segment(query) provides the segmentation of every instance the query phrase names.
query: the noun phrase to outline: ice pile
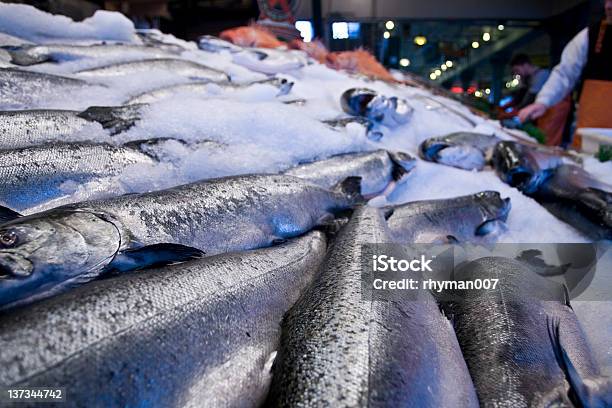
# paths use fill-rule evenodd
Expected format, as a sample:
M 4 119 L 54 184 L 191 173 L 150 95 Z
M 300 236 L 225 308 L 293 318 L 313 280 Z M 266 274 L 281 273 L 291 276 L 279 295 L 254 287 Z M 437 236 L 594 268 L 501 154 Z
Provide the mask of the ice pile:
M 119 13 L 104 11 L 98 11 L 91 17 L 80 22 L 76 22 L 66 16 L 49 14 L 28 5 L 0 3 L 0 32 L 36 43 L 84 42 L 101 41 L 132 42 L 138 41 L 133 23 L 126 17 Z

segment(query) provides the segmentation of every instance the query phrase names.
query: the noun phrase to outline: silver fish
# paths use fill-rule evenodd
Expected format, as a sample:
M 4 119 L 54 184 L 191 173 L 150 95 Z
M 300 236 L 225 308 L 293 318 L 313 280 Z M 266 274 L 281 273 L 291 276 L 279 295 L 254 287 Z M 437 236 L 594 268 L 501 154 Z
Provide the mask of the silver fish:
M 490 191 L 484 191 L 476 194 L 447 199 L 416 201 L 393 207 L 385 208 L 389 228 L 395 241 L 406 243 L 427 243 L 431 242 L 446 243 L 489 241 L 502 229 L 511 208 L 510 198 L 502 199 L 498 192 Z
M 581 168 L 574 165 L 565 164 L 556 168 L 551 176 L 545 181 L 538 188 L 531 196 L 553 214 L 594 240 L 612 240 L 612 186 L 598 180 Z
M 134 194 L 58 207 L 44 212 L 22 217 L 7 208 L 0 207 L 0 219 L 13 220 L 0 225 L 0 306 L 9 307 L 47 297 L 94 278 L 108 270 L 128 271 L 159 264 L 176 262 L 201 256 L 268 246 L 276 241 L 301 235 L 319 224 L 329 223 L 335 214 L 351 207 L 362 200 L 359 190 L 359 178 L 348 178 L 333 190 L 326 190 L 295 177 L 283 175 L 245 175 L 207 180 L 150 193 Z
M 61 94 L 68 96 L 70 93 L 80 91 L 89 86 L 95 87 L 82 80 L 56 75 L 28 71 L 12 68 L 0 68 L 0 108 L 21 109 L 26 108 L 39 98 L 47 95 L 51 96 Z
M 188 49 L 176 41 L 168 40 L 167 35 L 156 29 L 137 29 L 136 32 L 137 35 L 145 46 L 150 47 L 156 48 L 167 52 L 173 54 L 180 54 Z
M 415 159 L 406 153 L 400 152 L 390 152 L 382 149 L 371 152 L 350 153 L 337 155 L 318 161 L 298 165 L 282 173 L 302 178 L 325 188 L 330 188 L 347 177 L 358 176 L 362 178 L 362 195 L 369 198 L 382 194 L 388 193 L 415 167 Z
M 133 104 L 152 103 L 169 97 L 182 92 L 187 92 L 206 95 L 210 93 L 215 87 L 219 87 L 223 89 L 243 89 L 255 84 L 271 85 L 279 89 L 277 96 L 282 96 L 289 93 L 294 83 L 283 78 L 274 77 L 273 78 L 242 84 L 231 82 L 216 82 L 212 84 L 210 82 L 202 81 L 166 86 L 139 94 L 127 100 L 125 104 Z
M 106 107 L 91 107 L 82 112 L 69 110 L 57 110 L 49 109 L 0 111 L 0 149 L 16 149 L 38 145 L 51 142 L 61 141 L 64 137 L 73 135 L 85 129 L 93 124 L 99 124 L 112 135 L 128 130 L 140 118 L 141 108 L 145 105 L 132 105 L 130 106 Z M 82 141 L 89 140 L 86 134 L 82 134 Z
M 202 50 L 209 52 L 217 53 L 223 51 L 228 51 L 232 53 L 240 52 L 244 50 L 244 48 L 236 45 L 228 41 L 223 40 L 217 37 L 209 35 L 205 35 L 198 38 L 198 47 Z
M 390 242 L 380 210 L 364 207 L 356 210 L 348 224 L 342 229 L 328 252 L 315 281 L 287 314 L 283 322 L 281 345 L 274 366 L 273 380 L 268 402 L 271 406 L 290 407 L 304 406 L 315 407 L 478 407 L 475 391 L 450 323 L 441 313 L 430 294 L 418 300 L 368 300 L 362 290 L 362 257 L 370 260 L 370 255 L 362 252 L 362 244 Z
M 56 143 L 46 145 L 10 150 L 0 150 L 0 202 L 4 203 L 13 209 L 20 211 L 66 194 L 62 191 L 62 183 L 69 181 L 81 183 L 95 179 L 120 174 L 130 165 L 138 163 L 143 164 L 154 164 L 154 160 L 146 154 L 136 149 L 105 144 L 83 143 Z
M 522 262 L 498 257 L 486 257 L 467 263 L 455 271 L 455 279 L 462 281 L 470 281 L 476 279 L 499 279 L 495 289 L 464 290 L 447 293 L 457 296 L 455 300 L 445 303 L 444 309 L 452 315 L 457 336 L 476 388 L 481 406 L 488 407 L 506 406 L 519 407 L 603 407 L 612 405 L 612 383 L 609 378 L 602 377 L 592 355 L 581 328 L 569 304 L 569 300 L 562 286 L 533 272 Z
M 199 78 L 216 82 L 222 82 L 229 81 L 228 75 L 223 72 L 192 61 L 180 59 L 166 58 L 158 58 L 119 63 L 95 68 L 84 69 L 76 72 L 79 76 L 92 78 L 120 76 L 150 71 L 155 69 L 169 71 L 174 74 L 194 78 Z
M 561 156 L 552 152 L 532 146 L 524 145 L 516 142 L 508 141 L 504 141 L 496 144 L 493 155 L 493 164 L 498 175 L 504 182 L 518 189 L 527 194 L 535 192 L 539 187 L 543 183 L 548 179 L 558 166 L 562 165 L 563 161 Z
M 226 407 L 259 406 L 267 392 L 271 375 L 271 365 L 278 347 L 282 317 L 310 282 L 325 253 L 325 237 L 319 232 L 312 233 L 271 248 L 221 255 L 191 262 L 95 282 L 59 297 L 0 317 L 0 340 L 4 346 L 0 350 L 0 387 L 63 387 L 66 391 L 65 407 L 140 406 L 145 401 L 153 401 L 156 406 L 200 407 L 205 400 L 207 406 Z
M 430 138 L 421 143 L 419 150 L 420 156 L 425 160 L 463 169 L 470 170 L 482 170 L 487 163 L 491 160 L 495 145 L 502 140 L 492 135 L 469 132 L 456 132 L 445 136 Z
M 82 45 L 58 44 L 48 44 L 46 45 L 28 45 L 8 48 L 7 50 L 11 56 L 11 62 L 16 65 L 27 66 L 47 62 L 59 62 L 76 59 L 85 58 L 115 58 L 124 56 L 128 53 L 128 55 L 136 57 L 159 58 L 175 55 L 178 53 L 147 46 L 120 44 L 104 44 Z
M 388 97 L 366 88 L 351 88 L 343 93 L 340 100 L 343 111 L 351 115 L 365 117 L 375 122 L 390 127 L 396 127 L 407 123 L 410 119 L 414 110 L 406 100 L 395 97 Z

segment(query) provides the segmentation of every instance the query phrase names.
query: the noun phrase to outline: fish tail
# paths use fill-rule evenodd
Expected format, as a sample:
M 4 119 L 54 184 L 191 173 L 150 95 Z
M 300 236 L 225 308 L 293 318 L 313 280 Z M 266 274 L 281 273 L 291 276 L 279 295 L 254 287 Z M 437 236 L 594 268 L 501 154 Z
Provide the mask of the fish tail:
M 612 406 L 612 378 L 601 375 L 598 371 L 586 374 L 581 372 L 574 363 L 562 343 L 560 331 L 560 319 L 555 319 L 547 318 L 547 323 L 550 339 L 559 364 L 565 375 L 566 379 L 570 386 L 569 396 L 577 406 L 587 408 L 602 408 Z
M 97 106 L 93 106 L 78 114 L 78 116 L 92 122 L 97 122 L 101 124 L 103 128 L 108 130 L 113 135 L 126 131 L 132 127 L 140 118 L 140 109 L 146 105 L 140 104 L 135 104 L 131 105 L 113 107 Z

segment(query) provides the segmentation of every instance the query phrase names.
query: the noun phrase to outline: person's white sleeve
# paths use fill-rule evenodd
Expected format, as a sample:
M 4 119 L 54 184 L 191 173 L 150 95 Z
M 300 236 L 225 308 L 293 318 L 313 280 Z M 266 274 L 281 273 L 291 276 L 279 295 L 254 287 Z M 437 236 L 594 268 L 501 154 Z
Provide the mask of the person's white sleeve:
M 588 28 L 585 28 L 576 35 L 566 46 L 563 50 L 560 63 L 554 68 L 550 76 L 539 93 L 536 98 L 536 103 L 541 103 L 549 107 L 559 102 L 573 90 L 579 79 L 588 57 Z

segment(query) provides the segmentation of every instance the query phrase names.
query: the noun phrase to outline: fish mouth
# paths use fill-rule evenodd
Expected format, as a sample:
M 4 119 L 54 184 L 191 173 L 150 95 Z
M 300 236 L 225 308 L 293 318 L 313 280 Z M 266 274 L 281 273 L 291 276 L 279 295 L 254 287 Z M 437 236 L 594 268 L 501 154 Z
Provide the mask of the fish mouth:
M 399 181 L 402 179 L 414 169 L 416 165 L 416 160 L 410 155 L 404 152 L 389 152 L 388 154 L 393 166 L 392 171 L 392 177 L 394 181 Z
M 30 276 L 34 270 L 32 262 L 25 257 L 14 252 L 0 252 L 0 280 L 12 278 L 24 278 Z
M 447 143 L 429 139 L 421 143 L 419 151 L 422 159 L 429 161 L 434 161 L 439 158 L 439 153 L 444 149 L 445 149 L 451 146 Z
M 526 169 L 522 167 L 518 167 L 510 169 L 506 172 L 506 181 L 510 186 L 521 189 L 529 184 L 533 176 L 532 172 L 531 172 Z
M 511 207 L 511 202 L 510 198 L 501 198 L 501 196 L 498 192 L 492 191 L 487 191 L 476 194 L 476 198 L 481 202 L 481 208 L 483 209 L 484 221 L 477 226 L 475 230 L 475 236 L 485 236 L 498 231 L 502 231 L 506 228 L 505 223 L 507 220 Z

